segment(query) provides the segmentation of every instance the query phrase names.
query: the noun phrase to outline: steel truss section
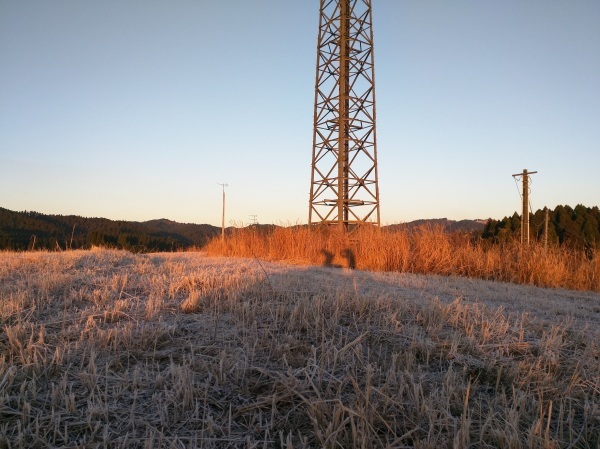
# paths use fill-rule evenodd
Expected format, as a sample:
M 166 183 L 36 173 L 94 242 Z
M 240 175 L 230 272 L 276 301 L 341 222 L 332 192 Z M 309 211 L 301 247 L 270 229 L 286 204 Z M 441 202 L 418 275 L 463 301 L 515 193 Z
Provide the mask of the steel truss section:
M 375 92 L 372 17 L 371 0 L 321 0 L 317 53 L 311 185 L 310 192 L 309 224 L 335 224 L 348 229 L 364 223 L 380 224 L 376 139 Z

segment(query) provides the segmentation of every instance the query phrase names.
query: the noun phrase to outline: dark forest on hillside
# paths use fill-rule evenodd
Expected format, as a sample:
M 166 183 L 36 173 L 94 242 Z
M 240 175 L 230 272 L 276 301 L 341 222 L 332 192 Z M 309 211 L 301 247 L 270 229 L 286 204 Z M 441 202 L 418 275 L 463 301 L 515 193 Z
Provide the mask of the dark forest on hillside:
M 143 222 L 115 221 L 103 218 L 90 218 L 75 216 L 49 215 L 29 211 L 15 212 L 0 207 L 0 250 L 18 250 L 45 249 L 49 250 L 86 249 L 97 246 L 124 249 L 137 252 L 172 251 L 204 246 L 207 242 L 221 232 L 220 228 L 205 224 L 183 224 L 164 219 Z M 580 249 L 600 248 L 600 211 L 598 207 L 586 207 L 578 204 L 575 208 L 560 205 L 548 212 L 548 243 L 552 245 L 564 245 Z M 388 226 L 388 230 L 403 229 L 410 230 L 423 225 L 442 226 L 449 232 L 467 232 L 495 244 L 500 244 L 520 237 L 521 216 L 515 212 L 512 216 L 499 220 L 489 219 L 481 231 L 479 223 L 469 220 L 458 222 L 444 219 L 432 220 L 421 220 L 401 225 Z M 543 241 L 546 215 L 541 209 L 530 215 L 530 238 L 534 241 Z
M 46 215 L 35 212 L 14 212 L 0 207 L 0 249 L 20 250 L 35 249 L 63 250 L 68 249 L 88 249 L 94 246 L 110 247 L 142 252 L 153 251 L 173 251 L 186 248 L 204 246 L 209 240 L 220 232 L 220 228 L 209 225 L 183 224 L 163 219 L 144 222 L 115 221 L 103 218 L 88 218 L 76 216 Z
M 553 210 L 548 210 L 548 243 L 554 245 L 565 245 L 579 249 L 592 248 L 600 249 L 600 211 L 598 207 L 586 207 L 578 204 L 574 209 L 569 206 L 559 205 Z M 491 240 L 496 243 L 502 243 L 520 236 L 521 216 L 515 212 L 511 217 L 505 217 L 500 221 L 489 219 L 483 231 L 482 238 Z M 534 213 L 530 215 L 530 240 L 542 242 L 544 238 L 546 215 L 545 210 L 539 209 Z

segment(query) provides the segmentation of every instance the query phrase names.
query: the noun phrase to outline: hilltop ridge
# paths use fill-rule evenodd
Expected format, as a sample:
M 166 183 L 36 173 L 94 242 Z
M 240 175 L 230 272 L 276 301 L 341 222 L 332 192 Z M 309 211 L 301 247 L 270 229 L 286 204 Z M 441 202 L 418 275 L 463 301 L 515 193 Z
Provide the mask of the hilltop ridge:
M 142 222 L 118 220 L 96 217 L 91 218 L 72 215 L 49 215 L 32 211 L 17 212 L 0 207 L 0 249 L 16 250 L 41 249 L 60 250 L 101 246 L 138 251 L 171 251 L 195 247 L 202 247 L 221 232 L 221 228 L 208 224 L 181 223 L 165 218 L 154 219 Z M 549 222 L 548 239 L 550 243 L 593 248 L 600 247 L 600 211 L 598 207 L 586 207 L 578 204 L 575 208 L 560 205 L 549 211 Z M 498 220 L 494 219 L 452 220 L 447 218 L 423 219 L 381 227 L 389 231 L 411 230 L 423 226 L 441 227 L 447 232 L 462 232 L 479 233 L 482 238 L 497 242 L 503 242 L 518 237 L 520 230 L 520 219 L 516 212 L 511 216 Z M 538 210 L 531 216 L 531 238 L 539 240 L 543 237 L 545 217 L 544 211 Z M 279 226 L 271 224 L 252 224 L 256 229 L 269 230 Z

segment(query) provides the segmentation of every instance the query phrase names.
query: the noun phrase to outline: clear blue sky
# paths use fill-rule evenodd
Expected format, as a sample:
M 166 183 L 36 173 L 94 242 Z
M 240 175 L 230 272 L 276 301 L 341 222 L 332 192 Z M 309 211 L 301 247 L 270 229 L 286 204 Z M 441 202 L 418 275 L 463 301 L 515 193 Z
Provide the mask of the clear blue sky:
M 308 212 L 318 9 L 318 0 L 95 0 L 0 0 L 0 206 L 10 209 L 142 221 L 161 217 L 183 222 L 220 224 L 221 188 L 218 183 L 227 182 L 227 222 L 248 223 L 253 213 L 261 223 L 306 223 Z M 534 169 L 531 202 L 534 209 L 565 204 L 600 205 L 600 2 L 596 0 L 432 1 L 373 0 L 374 18 L 379 172 L 382 221 L 389 224 L 421 218 L 501 218 L 521 208 L 513 173 Z

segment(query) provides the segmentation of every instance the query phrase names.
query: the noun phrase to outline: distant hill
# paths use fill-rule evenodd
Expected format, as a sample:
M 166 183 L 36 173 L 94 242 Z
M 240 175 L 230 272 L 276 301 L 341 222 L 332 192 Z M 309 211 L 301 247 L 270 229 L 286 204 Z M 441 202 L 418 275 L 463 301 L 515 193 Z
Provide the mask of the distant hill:
M 24 250 L 33 248 L 41 249 L 89 248 L 94 245 L 121 248 L 137 251 L 167 251 L 204 245 L 212 238 L 221 232 L 220 228 L 206 224 L 183 224 L 165 219 L 153 220 L 145 222 L 115 221 L 102 218 L 89 218 L 77 216 L 47 215 L 32 211 L 16 212 L 0 207 L 0 249 Z
M 92 218 L 70 215 L 48 215 L 31 211 L 16 212 L 0 207 L 0 249 L 22 250 L 34 248 L 43 249 L 89 248 L 93 246 L 105 246 L 138 251 L 168 251 L 193 247 L 202 247 L 212 238 L 220 234 L 221 228 L 206 224 L 185 224 L 165 219 L 157 219 L 144 222 L 122 221 L 115 221 L 104 218 Z M 486 221 L 468 220 L 455 221 L 444 219 L 418 220 L 409 223 L 397 224 L 385 227 L 387 229 L 410 229 L 424 225 L 433 225 L 442 226 L 450 232 L 459 231 L 482 231 Z M 257 230 L 270 231 L 275 225 L 253 225 Z
M 211 239 L 220 234 L 221 228 L 206 224 L 184 224 L 165 219 L 159 219 L 143 222 L 115 221 L 104 218 L 89 218 L 77 216 L 47 215 L 32 211 L 16 212 L 0 207 L 0 249 L 21 250 L 32 249 L 73 249 L 103 246 L 142 252 L 155 251 L 169 251 L 203 246 Z M 600 248 L 600 211 L 598 207 L 587 207 L 578 204 L 575 208 L 560 205 L 548 212 L 548 243 L 585 248 Z M 388 230 L 410 230 L 422 226 L 436 226 L 444 228 L 448 232 L 474 232 L 492 243 L 501 243 L 518 237 L 520 232 L 520 216 L 516 213 L 501 220 L 450 220 L 446 218 L 416 220 L 411 222 L 384 226 Z M 532 214 L 530 222 L 531 240 L 542 240 L 544 233 L 545 213 L 541 209 Z M 251 225 L 257 230 L 267 232 L 276 227 L 275 225 Z
M 438 226 L 443 228 L 448 232 L 455 232 L 460 231 L 471 232 L 476 231 L 478 232 L 483 230 L 488 220 L 461 220 L 457 221 L 444 218 L 440 218 L 438 219 L 422 219 L 409 222 L 385 226 L 385 229 L 395 230 L 408 229 L 412 229 L 423 226 Z

